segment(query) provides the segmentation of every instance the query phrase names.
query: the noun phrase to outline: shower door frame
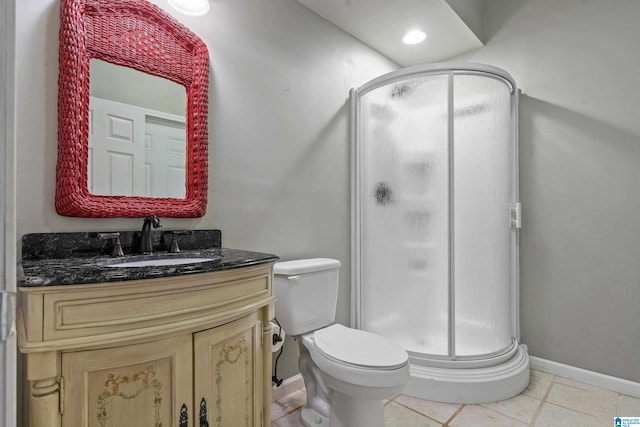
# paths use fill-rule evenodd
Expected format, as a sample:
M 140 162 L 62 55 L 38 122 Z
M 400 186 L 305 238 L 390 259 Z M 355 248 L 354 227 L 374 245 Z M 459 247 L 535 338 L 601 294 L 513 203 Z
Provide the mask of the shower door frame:
M 447 142 L 449 163 L 448 182 L 449 220 L 448 325 L 448 355 L 440 355 L 409 352 L 411 361 L 419 364 L 445 368 L 449 367 L 468 368 L 491 366 L 504 362 L 514 356 L 518 350 L 520 338 L 519 307 L 519 249 L 520 229 L 519 168 L 519 91 L 513 78 L 503 70 L 489 65 L 472 63 L 437 63 L 410 67 L 385 74 L 370 81 L 359 88 L 355 88 L 350 90 L 351 116 L 351 225 L 351 262 L 351 327 L 361 329 L 361 241 L 362 235 L 361 212 L 361 139 L 360 100 L 362 96 L 381 87 L 416 77 L 422 77 L 432 75 L 448 75 L 448 131 Z M 512 173 L 511 206 L 511 277 L 509 290 L 511 295 L 510 319 L 511 343 L 504 348 L 490 353 L 461 356 L 455 354 L 455 309 L 454 244 L 453 175 L 454 171 L 453 148 L 454 142 L 453 121 L 453 80 L 456 75 L 476 75 L 495 79 L 504 82 L 510 91 L 511 129 L 512 137 L 510 143 Z

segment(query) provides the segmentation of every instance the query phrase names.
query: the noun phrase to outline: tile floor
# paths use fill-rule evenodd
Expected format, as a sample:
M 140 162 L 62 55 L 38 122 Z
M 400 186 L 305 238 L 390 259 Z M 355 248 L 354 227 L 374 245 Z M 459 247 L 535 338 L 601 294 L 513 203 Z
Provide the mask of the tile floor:
M 613 420 L 614 416 L 640 416 L 640 399 L 549 374 L 541 371 L 531 370 L 531 384 L 523 393 L 509 400 L 485 404 L 473 405 L 448 404 L 426 401 L 402 395 L 388 401 L 385 407 L 386 427 L 461 427 L 465 426 L 480 427 L 518 427 L 522 426 L 551 427 L 577 426 L 586 427 L 606 427 L 614 425 Z M 299 417 L 301 408 L 307 396 L 303 390 L 298 390 L 272 404 L 272 427 L 303 427 Z

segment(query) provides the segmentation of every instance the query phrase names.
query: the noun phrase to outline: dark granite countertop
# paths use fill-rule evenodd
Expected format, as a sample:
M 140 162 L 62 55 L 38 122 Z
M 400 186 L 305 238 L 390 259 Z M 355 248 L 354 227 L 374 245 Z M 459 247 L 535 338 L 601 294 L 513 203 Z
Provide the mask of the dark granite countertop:
M 214 248 L 206 250 L 182 252 L 182 254 L 215 255 L 222 256 L 221 260 L 189 264 L 165 266 L 129 267 L 110 267 L 100 264 L 114 259 L 107 256 L 102 256 L 78 258 L 31 260 L 23 260 L 22 265 L 23 277 L 19 278 L 18 286 L 26 287 L 67 285 L 123 281 L 174 276 L 219 271 L 277 261 L 278 257 L 274 255 L 227 248 Z
M 220 271 L 278 261 L 277 255 L 228 248 L 214 247 L 221 244 L 219 231 L 206 249 L 196 249 L 187 242 L 181 246 L 184 250 L 178 255 L 213 256 L 221 256 L 220 260 L 195 263 L 163 266 L 127 267 L 111 267 L 104 265 L 116 259 L 124 260 L 135 255 L 135 251 L 123 258 L 111 258 L 107 253 L 109 248 L 101 241 L 98 253 L 86 249 L 87 236 L 95 240 L 95 233 L 59 233 L 27 235 L 23 237 L 23 256 L 19 268 L 18 287 L 31 287 L 113 282 L 165 277 Z M 82 254 L 59 250 L 61 243 L 63 247 L 73 247 L 73 240 L 83 242 Z M 166 254 L 166 251 L 159 250 L 155 254 Z M 188 240 L 197 240 L 197 232 L 195 237 L 189 237 Z M 62 253 L 65 257 L 58 257 Z M 55 240 L 59 243 L 50 243 Z M 204 237 L 211 239 L 210 235 Z

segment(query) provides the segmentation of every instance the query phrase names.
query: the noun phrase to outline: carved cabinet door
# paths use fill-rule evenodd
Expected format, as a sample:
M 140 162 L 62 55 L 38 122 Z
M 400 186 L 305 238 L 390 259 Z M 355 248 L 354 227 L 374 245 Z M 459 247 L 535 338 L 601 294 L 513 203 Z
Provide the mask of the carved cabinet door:
M 256 313 L 225 325 L 194 334 L 194 370 L 196 374 L 194 380 L 194 396 L 196 408 L 196 426 L 227 427 L 253 427 L 262 425 L 262 353 L 263 349 L 261 341 L 262 325 Z
M 192 381 L 193 377 L 192 364 L 192 335 L 184 336 L 140 344 L 96 350 L 62 353 L 62 374 L 64 383 L 62 427 L 162 427 L 177 426 L 182 404 L 187 403 L 190 419 L 193 409 Z

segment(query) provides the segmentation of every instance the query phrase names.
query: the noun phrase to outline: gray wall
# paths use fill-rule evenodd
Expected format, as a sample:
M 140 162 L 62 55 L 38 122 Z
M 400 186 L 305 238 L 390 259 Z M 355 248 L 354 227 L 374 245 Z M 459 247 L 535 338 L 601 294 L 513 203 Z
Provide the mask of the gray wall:
M 348 324 L 350 297 L 349 164 L 348 91 L 378 75 L 395 70 L 398 66 L 293 0 L 216 0 L 211 2 L 211 12 L 206 17 L 195 18 L 174 14 L 206 42 L 211 57 L 209 126 L 210 157 L 209 203 L 206 215 L 199 219 L 163 219 L 166 228 L 222 228 L 224 246 L 275 253 L 283 259 L 303 257 L 333 257 L 343 261 L 338 319 Z M 57 134 L 58 0 L 27 0 L 18 3 L 17 113 L 18 163 L 18 237 L 26 233 L 95 230 L 138 229 L 142 225 L 139 219 L 85 219 L 61 217 L 55 213 L 54 204 Z M 288 343 L 280 374 L 288 377 L 297 371 L 297 346 Z M 167 0 L 153 0 L 168 11 Z
M 186 87 L 167 79 L 155 76 L 130 68 L 113 64 L 95 58 L 90 60 L 90 95 L 100 98 L 172 114 L 184 117 L 186 113 Z
M 496 65 L 511 73 L 522 90 L 520 173 L 524 223 L 521 236 L 521 310 L 522 340 L 529 346 L 531 355 L 640 382 L 640 208 L 640 126 L 638 101 L 640 97 L 640 57 L 638 23 L 640 16 L 640 2 L 629 0 L 604 1 L 596 0 L 487 0 L 484 25 L 486 46 L 462 59 Z

